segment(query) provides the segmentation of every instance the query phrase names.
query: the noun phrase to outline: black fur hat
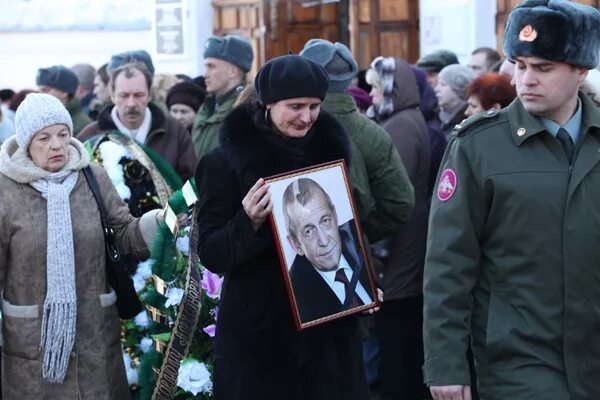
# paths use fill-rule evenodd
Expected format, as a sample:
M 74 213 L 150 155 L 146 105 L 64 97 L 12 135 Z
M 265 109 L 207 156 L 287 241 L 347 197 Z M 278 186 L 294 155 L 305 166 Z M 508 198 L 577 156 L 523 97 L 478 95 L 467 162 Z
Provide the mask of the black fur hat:
M 563 62 L 573 65 L 593 69 L 598 64 L 600 45 L 600 11 L 590 6 L 580 4 L 566 0 L 525 0 L 511 11 L 503 38 L 504 52 L 510 60 L 514 60 L 517 56 L 536 57 L 551 61 Z

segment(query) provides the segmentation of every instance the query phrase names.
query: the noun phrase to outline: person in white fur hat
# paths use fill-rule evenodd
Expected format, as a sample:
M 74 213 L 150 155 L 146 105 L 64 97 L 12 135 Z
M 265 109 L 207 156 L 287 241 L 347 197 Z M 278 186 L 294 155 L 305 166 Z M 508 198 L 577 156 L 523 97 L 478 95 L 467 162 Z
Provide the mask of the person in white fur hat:
M 149 247 L 160 217 L 156 209 L 137 219 L 133 218 L 101 167 L 90 165 L 84 145 L 72 136 L 72 120 L 62 103 L 51 95 L 34 93 L 27 96 L 15 113 L 15 134 L 3 143 L 0 153 L 0 284 L 3 320 L 2 398 L 39 399 L 43 398 L 64 399 L 130 399 L 120 344 L 119 318 L 115 303 L 116 295 L 107 282 L 105 247 L 99 209 L 82 170 L 89 167 L 96 178 L 120 251 L 140 259 L 149 257 Z

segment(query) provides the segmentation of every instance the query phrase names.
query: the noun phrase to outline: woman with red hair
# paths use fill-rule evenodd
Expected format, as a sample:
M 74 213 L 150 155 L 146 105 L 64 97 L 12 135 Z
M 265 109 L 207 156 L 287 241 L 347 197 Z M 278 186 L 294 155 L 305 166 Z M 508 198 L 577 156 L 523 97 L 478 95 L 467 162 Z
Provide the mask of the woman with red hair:
M 472 80 L 467 88 L 468 104 L 465 114 L 468 117 L 483 111 L 493 108 L 501 109 L 509 105 L 516 98 L 516 90 L 511 84 L 510 79 L 506 76 L 495 73 L 489 73 Z

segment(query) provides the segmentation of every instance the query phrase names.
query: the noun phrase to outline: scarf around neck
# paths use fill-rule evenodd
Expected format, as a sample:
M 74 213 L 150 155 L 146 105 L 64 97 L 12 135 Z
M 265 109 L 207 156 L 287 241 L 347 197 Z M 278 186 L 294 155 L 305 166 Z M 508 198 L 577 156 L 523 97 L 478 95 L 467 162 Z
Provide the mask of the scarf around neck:
M 117 107 L 115 105 L 111 111 L 111 117 L 113 122 L 118 130 L 134 139 L 140 143 L 144 144 L 146 140 L 151 128 L 152 118 L 150 109 L 147 106 L 144 112 L 144 118 L 139 128 L 135 129 L 130 129 L 124 126 L 124 125 L 119 118 L 117 111 Z
M 67 371 L 71 352 L 75 341 L 77 304 L 75 278 L 75 261 L 71 218 L 69 196 L 79 176 L 77 171 L 67 170 L 50 174 L 44 178 L 31 182 L 31 186 L 35 188 L 47 201 L 47 264 L 46 269 L 47 289 L 44 303 L 40 346 L 44 352 L 42 371 L 44 379 L 51 383 L 59 383 L 63 381 Z

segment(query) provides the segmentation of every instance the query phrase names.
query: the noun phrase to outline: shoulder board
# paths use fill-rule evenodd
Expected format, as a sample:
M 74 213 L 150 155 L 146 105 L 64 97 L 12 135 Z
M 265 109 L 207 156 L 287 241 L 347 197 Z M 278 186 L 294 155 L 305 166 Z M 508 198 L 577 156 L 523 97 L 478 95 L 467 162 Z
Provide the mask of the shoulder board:
M 476 114 L 464 120 L 453 128 L 452 133 L 453 136 L 460 136 L 464 135 L 467 131 L 476 126 L 480 124 L 484 121 L 487 121 L 494 118 L 498 116 L 500 110 L 494 108 L 490 109 L 490 110 Z

